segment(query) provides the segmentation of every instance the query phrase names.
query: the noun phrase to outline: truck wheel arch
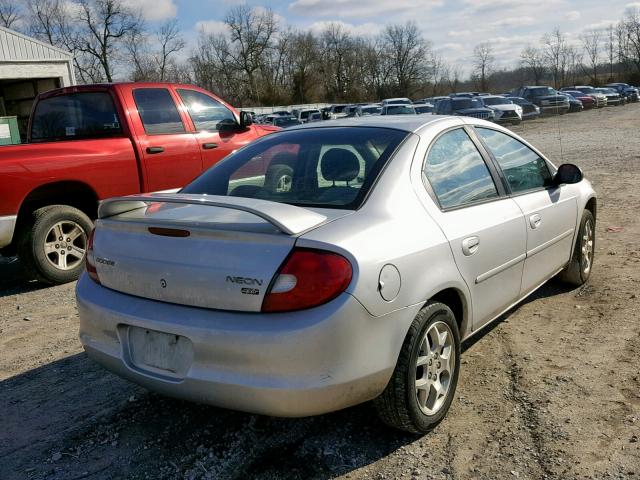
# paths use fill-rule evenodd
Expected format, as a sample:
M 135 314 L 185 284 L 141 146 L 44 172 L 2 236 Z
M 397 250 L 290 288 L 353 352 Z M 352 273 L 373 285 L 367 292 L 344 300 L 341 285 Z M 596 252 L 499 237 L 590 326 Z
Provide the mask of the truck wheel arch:
M 84 212 L 90 218 L 95 219 L 97 212 L 98 200 L 98 196 L 91 186 L 79 181 L 58 181 L 41 185 L 30 191 L 22 202 L 18 215 L 18 219 L 25 214 L 31 213 L 35 210 L 44 206 L 56 204 L 70 205 Z
M 40 185 L 29 192 L 22 202 L 19 208 L 15 232 L 21 231 L 19 227 L 25 222 L 29 220 L 32 213 L 40 208 L 51 205 L 68 205 L 77 208 L 87 215 L 92 220 L 96 218 L 99 198 L 93 188 L 83 182 L 77 181 L 58 181 Z M 14 250 L 16 243 L 16 236 L 15 233 L 12 243 L 6 250 L 10 253 Z

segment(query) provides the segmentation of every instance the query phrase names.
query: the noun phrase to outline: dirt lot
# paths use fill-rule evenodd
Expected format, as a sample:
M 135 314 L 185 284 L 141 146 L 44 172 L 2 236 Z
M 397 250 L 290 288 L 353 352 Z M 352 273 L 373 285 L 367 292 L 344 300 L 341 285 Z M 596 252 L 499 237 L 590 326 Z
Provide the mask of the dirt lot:
M 292 420 L 261 417 L 166 399 L 109 374 L 86 358 L 77 339 L 77 316 L 74 301 L 74 284 L 49 288 L 22 280 L 18 262 L 0 264 L 0 479 L 239 478 L 506 479 L 640 479 L 640 191 L 640 104 L 528 122 L 515 129 L 555 160 L 578 163 L 599 192 L 596 262 L 591 281 L 583 288 L 570 291 L 553 281 L 500 320 L 471 344 L 466 345 L 457 396 L 446 420 L 432 434 L 418 438 L 381 427 L 368 404 L 322 417 Z M 607 232 L 611 226 L 624 227 L 620 233 Z

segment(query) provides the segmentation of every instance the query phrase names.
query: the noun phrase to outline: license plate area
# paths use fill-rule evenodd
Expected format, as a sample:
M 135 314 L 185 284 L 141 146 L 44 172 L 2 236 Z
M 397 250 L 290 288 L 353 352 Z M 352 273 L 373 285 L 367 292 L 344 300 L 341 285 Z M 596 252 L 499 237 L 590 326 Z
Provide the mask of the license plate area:
M 179 335 L 138 327 L 128 326 L 126 336 L 127 340 L 128 360 L 133 368 L 163 377 L 168 377 L 172 379 L 181 379 L 185 377 L 193 361 L 193 344 L 187 337 Z

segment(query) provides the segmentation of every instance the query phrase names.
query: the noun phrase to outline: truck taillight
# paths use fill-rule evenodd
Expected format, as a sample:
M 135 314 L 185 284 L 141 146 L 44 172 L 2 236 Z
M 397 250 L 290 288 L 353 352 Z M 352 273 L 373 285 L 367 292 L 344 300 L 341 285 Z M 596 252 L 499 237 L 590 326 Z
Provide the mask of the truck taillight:
M 262 312 L 281 312 L 305 309 L 321 305 L 335 298 L 347 288 L 352 278 L 352 267 L 349 261 L 339 254 L 314 249 L 296 248 L 284 262 L 271 284 L 263 301 Z
M 88 238 L 87 245 L 87 249 L 85 258 L 85 262 L 86 270 L 90 278 L 99 284 L 101 283 L 99 278 L 95 264 L 93 245 L 95 232 L 95 227 L 90 233 Z

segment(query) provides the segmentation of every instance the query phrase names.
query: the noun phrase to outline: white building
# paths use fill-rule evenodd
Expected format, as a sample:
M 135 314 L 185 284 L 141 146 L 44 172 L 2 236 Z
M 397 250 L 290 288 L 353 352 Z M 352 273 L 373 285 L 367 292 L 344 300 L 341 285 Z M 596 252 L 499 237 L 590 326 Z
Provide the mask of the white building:
M 0 116 L 17 116 L 21 135 L 25 133 L 33 100 L 38 94 L 55 88 L 74 85 L 75 79 L 73 64 L 73 54 L 4 27 L 0 27 Z

